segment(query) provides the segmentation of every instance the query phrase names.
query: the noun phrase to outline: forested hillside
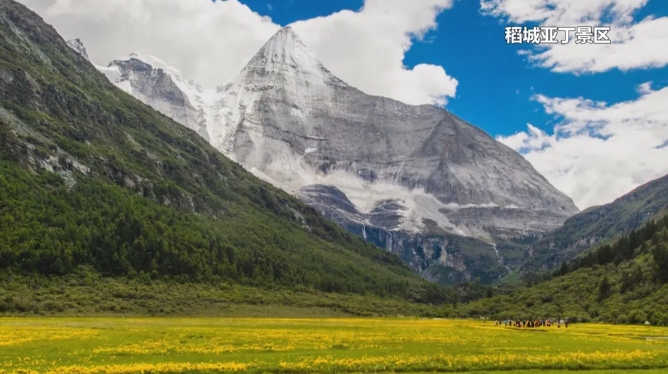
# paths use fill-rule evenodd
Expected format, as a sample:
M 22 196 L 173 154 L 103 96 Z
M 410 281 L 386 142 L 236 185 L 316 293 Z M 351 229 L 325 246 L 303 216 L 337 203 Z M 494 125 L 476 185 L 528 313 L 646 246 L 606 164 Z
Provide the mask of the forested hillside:
M 525 278 L 531 278 L 532 274 L 543 272 L 559 267 L 563 261 L 569 261 L 590 247 L 607 242 L 641 227 L 649 220 L 653 218 L 668 207 L 668 175 L 664 177 L 651 181 L 639 187 L 610 203 L 600 206 L 592 207 L 568 219 L 562 227 L 548 234 L 530 246 L 531 255 L 516 272 L 523 273 Z
M 263 288 L 281 287 L 397 298 L 410 302 L 439 303 L 450 300 L 447 290 L 418 278 L 396 257 L 346 233 L 291 196 L 264 183 L 212 148 L 204 139 L 116 88 L 86 60 L 69 48 L 56 31 L 30 10 L 12 0 L 0 0 L 0 272 L 7 285 L 14 279 L 32 274 L 53 279 L 92 270 L 99 276 L 162 282 L 221 282 Z
M 569 263 L 565 263 L 551 274 L 546 274 L 547 280 L 533 286 L 509 294 L 480 300 L 449 311 L 452 316 L 471 316 L 488 315 L 494 318 L 548 318 L 567 317 L 574 321 L 600 321 L 614 323 L 650 323 L 668 326 L 668 279 L 668 215 L 659 220 L 652 220 L 640 229 L 634 231 L 611 244 L 600 246 L 584 253 Z

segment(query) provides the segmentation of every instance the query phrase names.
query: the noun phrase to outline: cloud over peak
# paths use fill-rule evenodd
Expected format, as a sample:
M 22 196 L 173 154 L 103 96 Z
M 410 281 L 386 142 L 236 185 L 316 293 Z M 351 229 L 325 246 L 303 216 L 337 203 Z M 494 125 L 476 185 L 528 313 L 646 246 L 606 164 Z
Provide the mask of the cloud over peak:
M 102 65 L 131 52 L 140 52 L 158 56 L 196 81 L 214 86 L 230 82 L 262 46 L 281 26 L 236 0 L 217 1 L 203 0 L 19 0 L 42 16 L 67 38 L 79 37 L 85 43 L 92 60 Z M 348 83 L 370 94 L 385 96 L 413 104 L 445 104 L 448 97 L 455 97 L 458 81 L 447 74 L 441 66 L 421 64 L 409 69 L 403 65 L 404 54 L 411 48 L 413 38 L 419 38 L 435 27 L 438 14 L 452 6 L 452 0 L 425 0 L 418 2 L 407 0 L 366 0 L 362 9 L 355 11 L 344 10 L 330 15 L 296 22 L 292 26 L 328 69 Z

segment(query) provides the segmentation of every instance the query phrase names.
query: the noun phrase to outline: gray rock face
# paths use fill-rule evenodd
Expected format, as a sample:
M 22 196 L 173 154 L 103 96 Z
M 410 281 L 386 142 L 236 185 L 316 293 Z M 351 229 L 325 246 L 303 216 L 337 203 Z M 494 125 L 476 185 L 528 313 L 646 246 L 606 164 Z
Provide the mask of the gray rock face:
M 201 113 L 193 106 L 185 92 L 175 83 L 173 76 L 161 68 L 155 68 L 151 65 L 139 59 L 137 55 L 130 55 L 130 59 L 113 61 L 108 67 L 117 70 L 119 74 L 118 83 L 139 100 L 170 117 L 174 120 L 192 129 L 206 139 L 208 135 L 205 124 L 200 123 Z
M 496 141 L 482 130 L 469 124 L 445 110 L 431 105 L 411 106 L 386 98 L 370 96 L 340 81 L 319 63 L 291 29 L 285 28 L 273 37 L 251 61 L 226 93 L 224 99 L 230 108 L 226 123 L 212 131 L 214 144 L 233 156 L 242 164 L 284 187 L 296 191 L 312 184 L 334 185 L 345 194 L 357 208 L 367 213 L 380 209 L 387 211 L 388 199 L 395 203 L 389 209 L 402 219 L 384 221 L 383 228 L 421 232 L 425 228 L 424 219 L 430 219 L 443 229 L 454 233 L 479 237 L 529 235 L 555 229 L 578 210 L 570 199 L 556 189 L 516 152 Z
M 81 41 L 80 39 L 76 38 L 77 39 L 68 40 L 67 43 L 68 46 L 77 52 L 83 57 L 87 60 L 90 61 L 90 59 L 87 53 L 87 51 L 84 45 Z
M 468 279 L 484 270 L 483 274 L 495 279 L 510 269 L 494 244 L 501 241 L 538 236 L 558 227 L 578 210 L 571 199 L 556 189 L 520 155 L 479 129 L 444 109 L 430 105 L 412 106 L 387 98 L 367 95 L 337 78 L 323 66 L 290 28 L 284 28 L 271 38 L 232 82 L 215 90 L 206 91 L 184 80 L 176 70 L 138 58 L 115 62 L 109 66 L 119 72 L 118 85 L 148 104 L 201 134 L 217 148 L 259 177 L 298 196 L 346 228 L 399 255 L 418 272 L 443 282 Z M 441 271 L 429 270 L 431 266 L 439 266 Z
M 450 234 L 440 229 L 432 222 L 427 221 L 427 229 L 420 233 L 386 229 L 401 221 L 402 215 L 396 212 L 404 209 L 392 199 L 380 202 L 370 214 L 360 213 L 341 191 L 332 186 L 312 185 L 302 188 L 299 197 L 326 217 L 338 223 L 349 231 L 380 247 L 398 255 L 416 272 L 430 280 L 444 284 L 451 284 L 470 281 L 476 278 L 488 283 L 494 282 L 507 274 L 510 268 L 520 264 L 510 261 L 506 261 L 496 246 L 476 238 Z

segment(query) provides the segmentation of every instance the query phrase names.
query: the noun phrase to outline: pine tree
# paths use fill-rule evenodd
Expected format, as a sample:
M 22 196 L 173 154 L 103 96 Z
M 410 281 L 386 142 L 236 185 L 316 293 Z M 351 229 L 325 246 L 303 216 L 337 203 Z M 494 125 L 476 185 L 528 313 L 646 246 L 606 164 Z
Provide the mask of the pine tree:
M 664 283 L 668 282 L 668 244 L 665 242 L 653 248 L 652 254 L 655 261 L 655 275 L 660 281 Z
M 599 301 L 601 301 L 609 297 L 611 292 L 611 285 L 607 276 L 604 276 L 601 281 L 599 285 L 598 292 L 599 290 Z

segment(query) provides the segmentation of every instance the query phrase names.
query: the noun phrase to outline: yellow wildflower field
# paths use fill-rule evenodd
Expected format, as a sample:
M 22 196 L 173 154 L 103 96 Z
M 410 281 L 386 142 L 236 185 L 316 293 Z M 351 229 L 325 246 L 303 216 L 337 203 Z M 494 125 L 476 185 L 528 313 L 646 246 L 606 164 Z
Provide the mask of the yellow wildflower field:
M 256 373 L 425 372 L 544 370 L 605 370 L 668 369 L 668 329 L 648 326 L 572 325 L 567 329 L 554 327 L 529 329 L 498 327 L 491 322 L 463 320 L 371 319 L 172 319 L 41 318 L 36 319 L 0 318 L 0 373 L 107 373 L 250 372 Z

